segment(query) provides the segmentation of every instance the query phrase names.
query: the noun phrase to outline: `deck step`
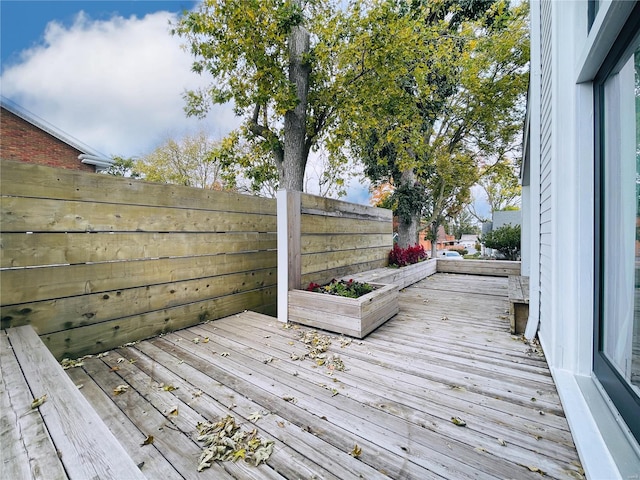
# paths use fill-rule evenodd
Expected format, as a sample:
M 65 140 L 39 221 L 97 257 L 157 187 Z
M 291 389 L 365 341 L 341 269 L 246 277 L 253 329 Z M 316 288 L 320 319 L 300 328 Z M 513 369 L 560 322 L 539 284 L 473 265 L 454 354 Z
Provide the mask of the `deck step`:
M 44 344 L 31 326 L 21 326 L 4 330 L 1 335 L 0 368 L 2 375 L 0 398 L 3 415 L 0 433 L 0 438 L 3 448 L 0 478 L 25 479 L 29 478 L 76 479 L 141 479 L 145 477 Z M 31 408 L 31 400 L 46 395 L 46 400 L 39 408 Z

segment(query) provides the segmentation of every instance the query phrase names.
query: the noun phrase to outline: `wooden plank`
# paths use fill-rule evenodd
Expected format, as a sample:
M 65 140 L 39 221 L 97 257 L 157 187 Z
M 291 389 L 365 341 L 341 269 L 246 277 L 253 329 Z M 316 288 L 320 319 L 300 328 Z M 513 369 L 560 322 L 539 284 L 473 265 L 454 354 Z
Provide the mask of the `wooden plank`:
M 365 249 L 377 247 L 383 247 L 390 251 L 393 245 L 392 235 L 388 234 L 369 234 L 357 235 L 347 234 L 335 235 L 330 234 L 326 235 L 304 235 L 302 245 L 302 254 L 318 253 L 332 251 L 340 251 Z
M 384 222 L 392 222 L 393 214 L 391 210 L 356 204 L 339 200 L 331 199 L 307 194 L 303 194 L 301 204 L 302 212 L 306 214 L 313 214 L 317 215 L 338 217 L 360 219 L 364 218 Z
M 119 318 L 127 317 L 238 293 L 276 286 L 276 268 L 266 269 L 176 282 L 83 295 L 5 306 L 0 306 L 0 315 L 2 328 L 31 324 L 40 335 L 89 325 Z
M 471 260 L 467 259 L 460 261 L 437 259 L 437 271 L 443 273 L 448 273 L 476 275 L 502 276 L 506 277 L 510 275 L 520 275 L 520 262 L 491 260 Z
M 119 441 L 135 463 L 140 466 L 140 470 L 148 479 L 179 480 L 184 478 L 159 451 L 155 444 L 143 445 L 148 433 L 140 430 L 113 402 L 109 394 L 112 390 L 105 391 L 98 386 L 83 368 L 77 367 L 66 371 L 71 380 L 79 387 L 82 394 L 96 411 L 112 433 Z
M 61 460 L 70 479 L 103 478 L 120 478 L 141 479 L 145 478 L 134 463 L 75 386 L 40 340 L 32 328 L 25 326 L 8 330 L 7 334 L 31 390 L 36 398 L 47 394 L 47 401 L 38 407 L 56 447 L 62 454 Z
M 211 357 L 198 345 L 185 345 L 191 331 L 185 335 L 180 332 L 151 342 L 166 349 L 181 349 L 180 358 L 201 371 L 208 371 L 217 381 L 231 386 L 239 394 L 265 405 L 269 411 L 282 415 L 291 423 L 313 434 L 344 453 L 351 452 L 355 444 L 361 446 L 364 453 L 358 458 L 363 465 L 363 472 L 367 472 L 369 467 L 383 472 L 391 478 L 426 479 L 440 478 L 431 472 L 413 462 L 411 457 L 399 447 L 404 443 L 397 444 L 389 442 L 382 447 L 372 441 L 370 436 L 365 436 L 340 422 L 337 415 L 331 415 L 325 410 L 323 401 L 318 399 L 316 395 L 310 396 L 308 401 L 315 402 L 317 412 L 301 407 L 298 402 L 283 401 L 282 396 L 296 392 L 296 388 L 291 388 L 273 380 L 264 380 L 263 375 L 254 377 L 253 373 L 262 370 L 262 365 L 254 370 L 249 370 L 240 363 L 244 355 L 234 362 L 231 357 L 220 357 L 219 361 L 212 362 Z M 323 393 L 322 398 L 327 397 L 332 394 L 316 384 L 315 391 Z M 223 348 L 234 352 L 234 347 L 226 343 Z M 211 331 L 203 330 L 202 335 L 212 335 Z M 303 398 L 299 395 L 295 398 Z
M 144 395 L 151 385 L 152 381 L 139 385 L 131 385 L 116 372 L 112 372 L 110 366 L 98 359 L 94 358 L 86 360 L 83 368 L 100 389 L 110 394 L 111 401 L 135 424 L 137 430 L 131 434 L 138 436 L 140 432 L 154 435 L 154 446 L 186 480 L 197 480 L 202 478 L 203 474 L 197 471 L 198 459 L 202 449 L 182 431 L 176 427 L 168 413 L 175 405 L 168 403 L 158 409 L 149 404 Z M 234 478 L 221 466 L 214 463 L 208 472 L 210 477 L 223 479 Z M 111 395 L 118 385 L 125 385 L 129 387 L 125 393 L 118 395 Z M 120 355 L 109 353 L 117 359 Z
M 275 233 L 242 232 L 206 233 L 182 233 L 178 232 L 162 233 L 133 232 L 127 233 L 37 233 L 31 234 L 2 232 L 0 258 L 0 268 L 64 264 L 95 263 L 107 261 L 170 257 L 184 257 L 265 250 L 275 250 L 277 246 Z
M 4 270 L 0 271 L 0 296 L 3 306 L 94 293 L 105 293 L 130 288 L 146 286 L 240 272 L 251 272 L 275 267 L 277 262 L 276 252 L 272 251 L 176 258 L 154 259 L 65 266 Z
M 348 267 L 354 263 L 364 263 L 373 262 L 384 263 L 388 262 L 389 249 L 385 246 L 381 247 L 354 250 L 334 251 L 302 255 L 301 262 L 301 269 L 302 275 L 318 272 L 337 269 L 343 267 Z
M 300 288 L 305 290 L 311 282 L 322 284 L 326 283 L 335 278 L 350 277 L 358 273 L 386 266 L 387 260 L 379 259 L 362 263 L 354 263 L 345 266 L 341 266 L 331 269 L 317 272 L 302 274 Z
M 296 405 L 314 414 L 327 416 L 329 422 L 335 422 L 343 428 L 401 455 L 407 450 L 411 452 L 406 461 L 416 463 L 432 473 L 450 478 L 486 478 L 503 477 L 507 463 L 499 459 L 483 457 L 482 453 L 453 438 L 444 439 L 439 433 L 432 432 L 385 412 L 381 412 L 368 405 L 364 405 L 344 395 L 333 395 L 322 386 L 300 381 L 292 375 L 282 375 L 276 365 L 267 364 L 258 368 L 257 352 L 246 347 L 219 361 L 230 366 L 237 375 L 243 378 L 249 377 L 257 385 L 264 384 L 264 388 L 270 386 L 284 395 L 288 394 L 297 399 Z M 217 336 L 206 346 L 194 345 L 193 351 L 212 349 L 222 350 L 232 348 L 235 342 Z M 523 472 L 522 478 L 536 478 L 532 472 Z M 402 449 L 408 438 L 412 439 L 409 448 Z M 191 332 L 199 332 L 195 328 Z
M 286 191 L 286 209 L 287 261 L 286 265 L 279 264 L 279 268 L 287 268 L 288 272 L 287 283 L 288 287 L 287 290 L 297 285 L 299 285 L 302 271 L 301 246 L 301 217 L 300 213 L 301 193 L 292 191 Z
M 34 398 L 23 375 L 5 331 L 0 333 L 0 370 L 2 374 L 0 381 L 0 443 L 2 447 L 0 466 L 0 479 L 37 479 L 42 478 L 67 479 L 64 469 L 38 409 L 31 409 L 31 403 Z
M 57 359 L 76 358 L 84 355 L 102 352 L 130 342 L 140 340 L 190 326 L 204 321 L 217 319 L 248 309 L 254 309 L 274 304 L 276 300 L 276 287 L 269 287 L 263 289 L 240 293 L 146 313 L 141 315 L 120 318 L 100 323 L 43 335 L 42 340 Z
M 261 213 L 199 210 L 195 209 L 187 210 L 169 207 L 97 203 L 88 203 L 84 201 L 62 201 L 43 198 L 15 197 L 0 197 L 0 220 L 4 232 L 140 232 L 163 232 L 170 231 L 193 232 L 276 232 L 276 216 Z
M 547 474 L 565 476 L 565 472 L 556 461 L 547 461 L 536 452 L 541 450 L 551 457 L 567 463 L 575 459 L 575 449 L 571 455 L 565 455 L 565 450 L 552 442 L 537 440 L 535 449 L 530 449 L 531 427 L 527 422 L 535 423 L 540 416 L 537 411 L 532 412 L 531 420 L 527 419 L 517 426 L 512 426 L 504 413 L 484 408 L 476 401 L 470 406 L 468 401 L 457 399 L 461 395 L 468 395 L 465 391 L 446 388 L 431 389 L 426 397 L 424 393 L 412 393 L 405 387 L 406 379 L 396 379 L 393 374 L 379 374 L 380 369 L 370 362 L 366 363 L 354 360 L 349 354 L 353 349 L 359 349 L 359 344 L 351 343 L 348 347 L 332 346 L 328 354 L 339 353 L 348 369 L 339 374 L 339 381 L 336 385 L 342 395 L 346 395 L 361 402 L 402 418 L 409 418 L 415 423 L 435 431 L 445 432 L 450 437 L 459 438 L 473 448 L 478 448 L 522 465 L 539 465 Z M 288 338 L 266 326 L 265 322 L 248 323 L 243 322 L 234 328 L 224 322 L 218 322 L 216 332 L 231 341 L 257 349 L 265 356 L 272 356 L 275 360 L 271 363 L 285 375 L 296 371 L 299 379 L 314 379 L 317 375 L 312 362 L 299 362 L 293 367 L 288 360 L 290 353 L 294 348 L 289 345 Z M 467 420 L 467 429 L 461 429 L 449 422 L 452 410 L 458 412 Z M 506 439 L 510 449 L 501 448 L 497 438 Z M 271 333 L 268 346 L 261 340 L 267 333 Z M 373 345 L 362 346 L 362 350 L 370 350 Z M 436 402 L 441 391 L 443 399 Z M 259 327 L 260 331 L 256 333 L 254 325 Z M 492 421 L 485 421 L 488 414 Z
M 331 217 L 316 215 L 301 214 L 301 233 L 303 236 L 309 234 L 324 234 L 328 233 L 335 234 L 387 234 L 392 235 L 392 222 L 383 222 L 372 220 L 347 218 Z
M 185 401 L 180 397 L 161 388 L 156 379 L 155 369 L 149 369 L 150 376 L 137 367 L 135 357 L 133 363 L 129 362 L 118 363 L 117 358 L 123 358 L 128 357 L 129 349 L 118 349 L 115 355 L 103 357 L 106 366 L 112 368 L 118 367 L 118 377 L 136 390 L 148 402 L 148 406 L 162 412 L 165 418 L 162 430 L 174 428 L 181 432 L 183 437 L 180 442 L 172 446 L 175 451 L 184 455 L 186 445 L 192 443 L 201 451 L 202 445 L 197 442 L 197 424 L 209 420 L 189 404 L 193 403 L 191 398 Z M 266 480 L 285 480 L 279 473 L 271 469 L 269 465 L 253 466 L 244 462 L 220 462 L 215 464 L 235 478 L 243 478 L 250 477 L 258 472 Z M 191 469 L 197 474 L 197 456 L 195 460 L 190 454 L 189 458 L 192 463 Z M 209 469 L 209 473 L 217 475 L 217 471 Z M 175 408 L 178 415 L 169 413 Z
M 0 190 L 3 195 L 70 200 L 104 203 L 116 203 L 128 205 L 147 205 L 216 210 L 220 211 L 256 213 L 263 215 L 275 215 L 276 207 L 274 199 L 174 185 L 158 184 L 133 179 L 61 169 L 30 164 L 0 160 L 2 175 L 0 179 Z
M 320 465 L 328 463 L 323 450 L 314 451 L 305 445 L 313 435 L 300 429 L 283 434 L 283 429 L 287 429 L 285 419 L 268 411 L 262 406 L 249 399 L 245 399 L 207 375 L 185 364 L 179 356 L 169 355 L 150 344 L 145 343 L 137 349 L 131 348 L 118 351 L 135 363 L 135 367 L 148 376 L 154 384 L 163 383 L 177 388 L 170 393 L 178 400 L 187 405 L 212 422 L 231 414 L 238 424 L 249 430 L 256 429 L 261 437 L 274 441 L 274 450 L 266 465 L 256 469 L 251 467 L 243 474 L 252 476 L 256 473 L 262 473 L 269 467 L 287 478 L 312 478 L 316 476 L 336 480 L 340 479 Z M 282 442 L 282 438 L 289 440 L 296 434 L 296 442 L 290 446 Z M 297 452 L 303 452 L 322 461 L 314 462 Z M 262 412 L 263 417 L 258 420 L 250 420 L 255 412 Z M 133 382 L 134 376 L 126 375 L 127 380 L 138 385 L 140 381 Z M 172 365 L 178 365 L 179 375 L 172 371 Z M 203 392 L 200 396 L 194 397 L 192 392 Z M 345 467 L 339 466 L 343 472 Z M 164 361 L 158 362 L 158 357 Z M 143 377 L 137 376 L 141 381 Z

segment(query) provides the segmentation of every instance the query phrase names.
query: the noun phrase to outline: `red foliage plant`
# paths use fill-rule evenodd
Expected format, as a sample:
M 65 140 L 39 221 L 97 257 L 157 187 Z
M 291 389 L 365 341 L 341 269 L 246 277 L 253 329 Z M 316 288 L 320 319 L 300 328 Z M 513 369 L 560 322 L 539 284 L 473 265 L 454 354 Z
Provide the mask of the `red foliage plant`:
M 402 248 L 395 244 L 389 255 L 389 265 L 400 267 L 412 264 L 417 263 L 427 258 L 427 256 L 423 246 L 418 244 L 406 248 Z

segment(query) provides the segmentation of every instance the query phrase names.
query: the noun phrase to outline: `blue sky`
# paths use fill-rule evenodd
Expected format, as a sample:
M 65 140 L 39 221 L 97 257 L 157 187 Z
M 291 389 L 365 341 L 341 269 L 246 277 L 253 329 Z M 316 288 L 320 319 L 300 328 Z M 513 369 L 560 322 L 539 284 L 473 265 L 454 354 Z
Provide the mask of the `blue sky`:
M 1 40 L 0 45 L 2 70 L 6 65 L 19 61 L 20 52 L 43 41 L 43 34 L 48 23 L 52 21 L 57 21 L 66 26 L 72 25 L 77 14 L 82 10 L 95 20 L 107 20 L 117 15 L 128 17 L 132 15 L 143 17 L 149 13 L 165 10 L 171 12 L 179 12 L 192 9 L 197 2 L 184 0 L 149 1 L 145 0 L 127 1 L 114 0 L 78 1 L 34 0 L 1 0 L 0 5 L 0 24 Z

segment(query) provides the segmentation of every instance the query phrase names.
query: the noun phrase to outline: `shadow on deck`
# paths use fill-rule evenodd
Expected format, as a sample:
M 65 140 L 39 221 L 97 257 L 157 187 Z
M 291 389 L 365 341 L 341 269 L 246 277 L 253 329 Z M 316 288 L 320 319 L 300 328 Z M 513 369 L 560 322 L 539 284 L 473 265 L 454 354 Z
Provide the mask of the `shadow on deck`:
M 582 470 L 551 375 L 539 348 L 509 334 L 507 278 L 436 274 L 400 292 L 400 313 L 362 341 L 328 334 L 331 344 L 324 358 L 308 358 L 314 341 L 325 341 L 324 332 L 303 336 L 309 328 L 280 324 L 271 317 L 247 312 L 145 341 L 85 360 L 84 365 L 66 371 L 93 407 L 147 478 L 288 478 L 499 479 L 583 478 Z M 197 441 L 196 423 L 207 420 L 214 421 L 231 414 L 245 430 L 257 429 L 260 436 L 276 442 L 268 463 L 255 467 L 243 461 L 215 463 L 201 473 L 196 472 L 202 447 Z M 114 390 L 122 384 L 130 388 L 116 396 Z M 453 416 L 467 423 L 464 427 L 452 423 Z M 152 444 L 142 445 L 149 434 L 155 438 Z

